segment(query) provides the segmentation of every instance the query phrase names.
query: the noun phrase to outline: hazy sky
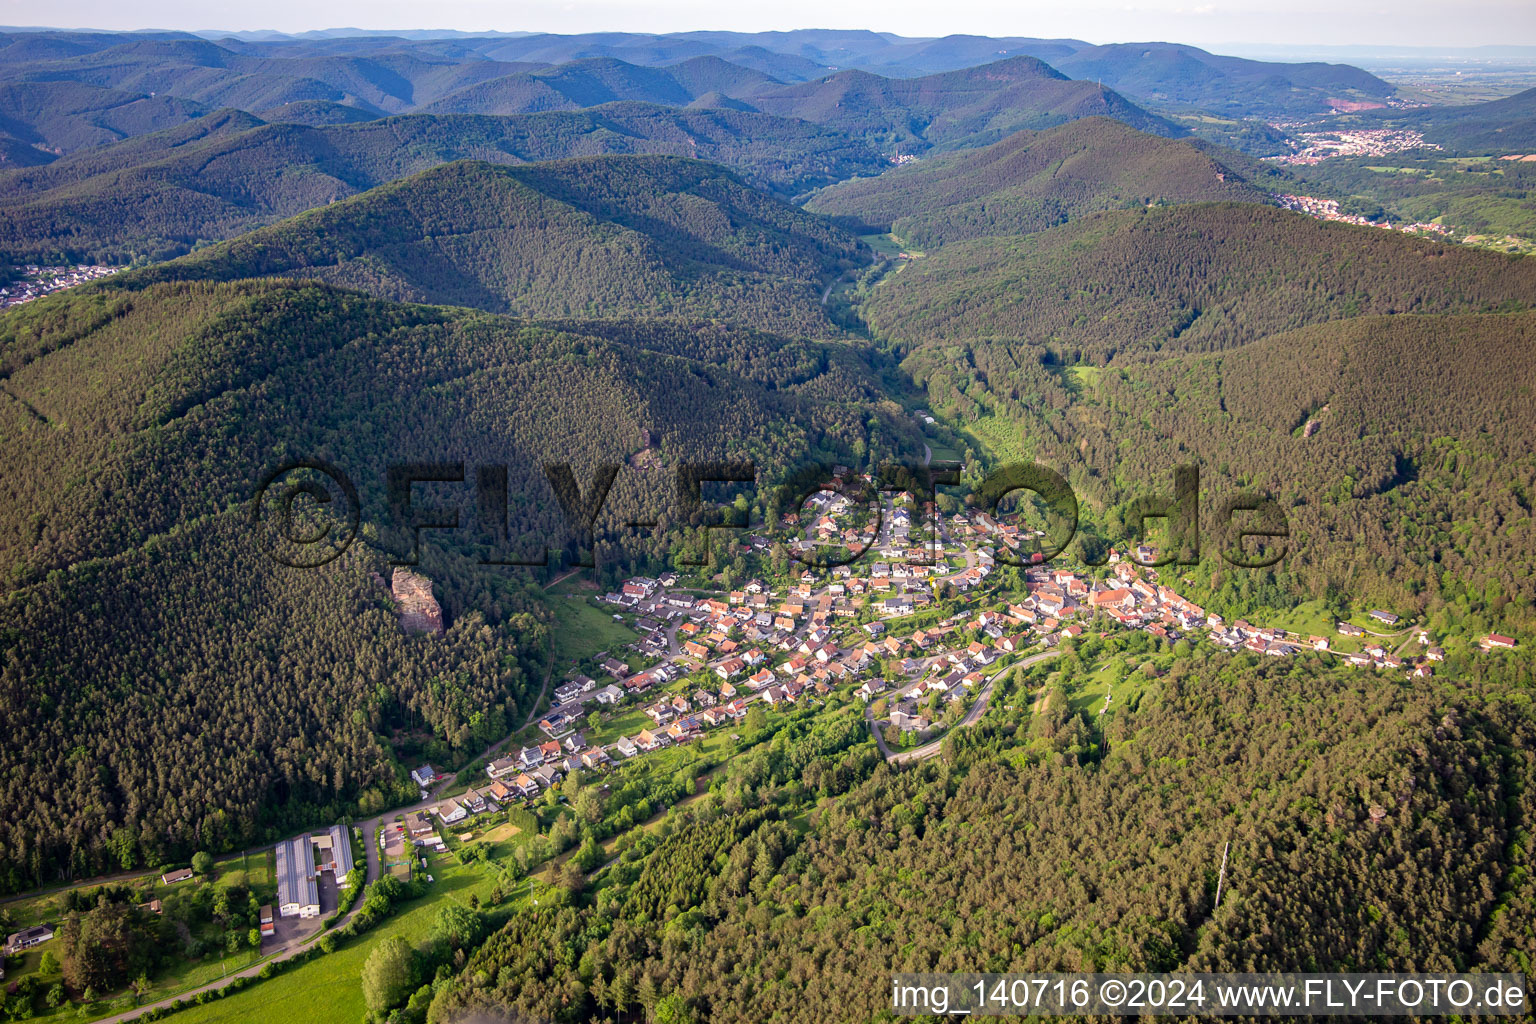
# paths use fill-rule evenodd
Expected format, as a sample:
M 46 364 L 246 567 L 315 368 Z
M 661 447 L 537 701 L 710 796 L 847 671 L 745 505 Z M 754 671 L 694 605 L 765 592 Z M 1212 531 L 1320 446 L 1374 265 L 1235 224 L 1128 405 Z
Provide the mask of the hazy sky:
M 1081 8 L 1055 0 L 839 0 L 775 0 L 771 3 L 710 0 L 552 0 L 546 3 L 497 2 L 490 0 L 328 0 L 268 0 L 259 4 L 224 5 L 193 0 L 76 0 L 50 4 L 29 0 L 0 0 L 0 24 L 121 29 L 155 28 L 299 31 L 347 25 L 372 29 L 447 28 L 469 30 L 580 32 L 603 30 L 670 31 L 693 29 L 771 30 L 806 27 L 867 28 L 925 37 L 959 33 L 1081 38 L 1093 42 L 1172 40 L 1201 44 L 1224 43 L 1468 46 L 1486 44 L 1536 45 L 1536 3 L 1531 0 L 1476 0 L 1469 4 L 1420 0 L 1295 0 L 1202 3 L 1197 0 L 1143 0 Z

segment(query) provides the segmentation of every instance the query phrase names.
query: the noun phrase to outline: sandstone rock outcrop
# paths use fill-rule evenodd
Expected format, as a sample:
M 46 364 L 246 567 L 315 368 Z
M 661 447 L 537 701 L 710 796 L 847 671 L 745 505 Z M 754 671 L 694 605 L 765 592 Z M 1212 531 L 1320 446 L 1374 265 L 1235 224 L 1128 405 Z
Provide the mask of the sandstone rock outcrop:
M 398 605 L 399 618 L 403 629 L 409 633 L 423 632 L 437 634 L 445 632 L 441 607 L 433 595 L 431 580 L 402 566 L 395 568 L 392 579 L 391 593 Z

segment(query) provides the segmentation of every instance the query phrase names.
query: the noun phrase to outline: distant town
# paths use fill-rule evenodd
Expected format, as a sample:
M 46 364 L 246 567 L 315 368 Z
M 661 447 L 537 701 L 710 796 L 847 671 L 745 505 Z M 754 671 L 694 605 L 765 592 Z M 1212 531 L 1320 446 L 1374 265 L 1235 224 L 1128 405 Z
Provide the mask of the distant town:
M 1388 219 L 1372 220 L 1363 216 L 1343 213 L 1337 200 L 1327 199 L 1310 196 L 1278 193 L 1270 195 L 1272 199 L 1284 208 L 1307 214 L 1318 219 L 1401 231 L 1410 233 L 1433 234 L 1449 238 L 1454 237 L 1453 229 L 1443 224 L 1427 222 L 1399 222 L 1395 224 Z
M 115 274 L 122 268 L 98 265 L 73 265 L 49 266 L 28 264 L 12 267 L 16 279 L 0 285 L 0 309 L 21 304 L 51 293 Z
M 1385 156 L 1420 149 L 1440 150 L 1442 146 L 1426 142 L 1421 132 L 1407 129 L 1336 129 L 1320 131 L 1303 131 L 1292 134 L 1294 153 L 1262 158 L 1270 162 L 1285 165 L 1313 165 L 1336 157 Z M 1271 126 L 1284 130 L 1314 126 L 1310 124 L 1275 124 Z

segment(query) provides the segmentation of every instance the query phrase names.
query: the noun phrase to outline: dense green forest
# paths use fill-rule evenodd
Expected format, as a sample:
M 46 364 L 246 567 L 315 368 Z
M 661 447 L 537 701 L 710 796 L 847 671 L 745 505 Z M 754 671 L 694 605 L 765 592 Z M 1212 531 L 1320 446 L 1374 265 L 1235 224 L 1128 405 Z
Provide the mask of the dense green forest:
M 931 158 L 872 178 L 851 180 L 819 191 L 806 205 L 815 212 L 854 219 L 892 233 L 920 249 L 975 237 L 1029 234 L 1086 213 L 1167 203 L 1228 200 L 1262 202 L 1266 194 L 1233 170 L 1186 142 L 1169 140 L 1135 130 L 1112 118 L 1090 117 L 1041 132 L 1021 132 L 987 148 Z
M 734 168 L 751 184 L 790 196 L 858 174 L 875 174 L 886 164 L 871 144 L 807 122 L 733 110 L 672 109 L 651 104 L 619 103 L 587 110 L 500 117 L 458 115 L 410 115 L 323 127 L 264 123 L 252 115 L 225 109 L 156 133 L 68 156 L 42 167 L 0 173 L 0 249 L 17 259 L 65 257 L 125 263 L 139 257 L 164 258 L 184 253 L 201 240 L 222 239 L 450 161 L 469 158 L 507 164 L 605 154 L 657 154 L 708 159 Z
M 432 170 L 132 275 L 130 281 L 244 278 L 273 275 L 316 278 L 397 300 L 441 303 L 541 316 L 683 316 L 720 319 L 812 335 L 833 330 L 818 302 L 822 286 L 870 258 L 855 237 L 750 187 L 714 164 L 670 157 L 596 157 L 512 167 L 465 161 Z
M 1462 312 L 1525 308 L 1536 294 L 1536 262 L 1371 228 L 1334 224 L 1255 204 L 1194 204 L 1139 211 L 1118 211 L 1088 216 L 1031 236 L 976 239 L 943 246 L 870 291 L 863 308 L 874 331 L 907 347 L 978 339 L 1029 345 L 1056 362 L 1101 364 L 1230 347 L 1306 324 L 1372 314 Z
M 1536 435 L 1526 366 L 1536 334 L 1536 314 L 1364 317 L 1276 334 L 1218 354 L 1182 355 L 1095 371 L 1045 366 L 1032 346 L 988 342 L 930 346 L 910 355 L 905 366 L 926 386 L 935 406 L 967 424 L 1003 458 L 1028 457 L 1064 474 L 1110 538 L 1124 536 L 1123 513 L 1143 495 L 1171 493 L 1174 465 L 1199 464 L 1208 543 L 1204 568 L 1234 608 L 1264 600 L 1251 573 L 1218 571 L 1215 556 L 1224 543 L 1215 528 L 1214 511 L 1223 497 L 1241 489 L 1271 494 L 1282 504 L 1291 532 L 1278 591 L 1293 601 L 1314 598 L 1368 600 L 1435 613 L 1455 602 L 1494 617 L 1512 597 L 1528 605 L 1536 595 L 1536 532 L 1530 519 L 1536 467 L 1529 439 Z
M 451 981 L 437 983 L 428 1021 L 459 1021 L 479 1009 L 555 1021 L 622 1020 L 644 1011 L 659 1020 L 886 1020 L 892 971 L 1265 971 L 1308 965 L 1338 970 L 1525 970 L 1534 954 L 1527 826 L 1536 807 L 1536 726 L 1530 717 L 1528 667 L 1425 686 L 1386 681 L 1304 659 L 1272 660 L 1197 653 L 1150 659 L 1136 675 L 1148 689 L 1137 705 L 1096 721 L 1068 705 L 1075 655 L 1048 689 L 1031 677 L 1012 683 L 1010 707 L 948 743 L 944 758 L 901 769 L 869 768 L 855 747 L 786 772 L 797 745 L 777 738 L 765 755 L 723 768 L 708 800 L 671 819 L 665 836 L 643 859 L 626 859 L 569 902 L 518 915 L 483 945 Z M 1232 844 L 1221 904 L 1214 905 L 1217 869 L 1227 842 Z
M 401 306 L 327 288 L 270 282 L 103 283 L 34 302 L 2 319 L 4 491 L 4 703 L 0 885 L 10 888 L 262 840 L 278 830 L 352 808 L 394 804 L 404 778 L 377 736 L 388 729 L 419 730 L 444 761 L 462 759 L 522 721 L 547 667 L 549 617 L 525 570 L 485 568 L 483 559 L 536 559 L 544 547 L 578 553 L 594 543 L 566 522 L 541 471 L 545 461 L 569 462 L 583 488 L 599 462 L 624 464 L 649 442 L 656 464 L 620 472 L 597 531 L 635 537 L 627 521 L 659 522 L 630 545 L 634 556 L 662 559 L 696 512 L 679 504 L 673 477 L 679 462 L 749 458 L 770 469 L 866 449 L 915 449 L 868 368 L 843 345 L 816 345 L 718 325 L 533 323 L 476 313 Z M 278 564 L 249 518 L 252 494 L 265 473 L 294 458 L 325 458 L 351 477 L 360 493 L 361 540 L 322 570 L 296 571 Z M 371 577 L 412 552 L 410 533 L 394 522 L 385 469 L 396 461 L 464 461 L 466 484 L 417 485 L 415 499 L 428 509 L 460 508 L 462 530 L 425 532 L 420 555 L 450 619 L 445 637 L 427 642 L 402 635 L 385 588 Z M 499 538 L 479 526 L 474 480 L 478 465 L 507 466 L 508 517 Z

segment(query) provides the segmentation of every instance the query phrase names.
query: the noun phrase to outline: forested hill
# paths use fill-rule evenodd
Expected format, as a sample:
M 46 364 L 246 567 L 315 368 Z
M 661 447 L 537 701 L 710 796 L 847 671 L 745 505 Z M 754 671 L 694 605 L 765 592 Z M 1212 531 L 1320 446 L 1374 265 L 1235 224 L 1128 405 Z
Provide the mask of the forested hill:
M 999 457 L 1025 456 L 1064 473 L 1106 537 L 1121 537 L 1128 503 L 1146 494 L 1168 492 L 1174 465 L 1200 465 L 1203 509 L 1214 510 L 1225 495 L 1244 488 L 1273 495 L 1281 504 L 1292 532 L 1278 581 L 1251 572 L 1221 572 L 1215 555 L 1225 541 L 1210 532 L 1201 575 L 1226 609 L 1319 598 L 1367 602 L 1436 616 L 1457 605 L 1486 617 L 1464 628 L 1496 628 L 1495 612 L 1508 600 L 1536 601 L 1536 531 L 1530 520 L 1529 497 L 1536 466 L 1529 442 L 1536 432 L 1527 365 L 1536 338 L 1536 313 L 1365 316 L 1283 331 L 1219 353 L 1171 355 L 1101 369 L 1043 366 L 1037 348 L 988 340 L 923 347 L 905 365 L 926 386 L 932 406 L 962 423 L 980 424 Z
M 1150 658 L 1133 675 L 1131 704 L 1097 720 L 1070 701 L 1093 667 L 1070 649 L 1057 679 L 1004 680 L 984 723 L 946 742 L 945 756 L 893 771 L 859 748 L 841 749 L 836 725 L 784 731 L 771 746 L 721 766 L 708 794 L 604 873 L 595 899 L 543 898 L 537 909 L 512 915 L 447 984 L 432 985 L 428 1024 L 489 1020 L 620 1021 L 654 1004 L 712 1024 L 890 1019 L 892 972 L 1286 971 L 1302 964 L 1320 968 L 1515 970 L 1532 954 L 1524 827 L 1536 810 L 1533 722 L 1517 698 L 1532 682 L 1527 665 L 1442 688 L 1324 667 L 1317 659 L 1211 655 L 1198 648 L 1191 655 Z M 778 812 L 803 800 L 808 828 Z M 1215 898 L 1224 849 L 1229 851 L 1219 906 Z
M 129 137 L 171 127 L 206 113 L 207 105 L 183 98 L 106 88 L 87 83 L 68 81 L 42 81 L 38 82 L 0 82 L 0 141 L 10 142 L 15 151 L 0 166 L 25 166 L 63 153 L 114 143 Z
M 1199 464 L 1206 508 L 1236 490 L 1255 489 L 1280 499 L 1293 536 L 1280 576 L 1246 573 L 1223 576 L 1206 560 L 1197 574 L 1228 610 L 1328 596 L 1427 610 L 1487 590 L 1536 600 L 1536 544 L 1525 497 L 1536 474 L 1528 440 L 1535 428 L 1526 396 L 1536 262 L 1378 229 L 1330 224 L 1261 204 L 1195 204 L 1089 215 L 1037 234 L 958 241 L 933 248 L 864 292 L 863 309 L 875 337 L 893 341 L 905 354 L 904 368 L 926 389 L 930 407 L 961 427 L 966 445 L 997 460 L 1032 459 L 1066 474 L 1084 503 L 1084 538 L 1122 538 L 1130 502 L 1168 483 L 1173 465 Z
M 854 218 L 886 230 L 919 248 L 986 235 L 1016 235 L 1042 230 L 1089 212 L 1162 203 L 1226 200 L 1263 202 L 1266 193 L 1209 154 L 1188 143 L 1151 135 L 1109 118 L 1092 116 L 1040 132 L 1022 131 L 987 148 L 925 159 L 872 179 L 862 178 L 827 187 L 813 197 L 806 207 L 820 213 Z
M 415 52 L 403 41 L 397 52 L 260 56 L 203 40 L 134 40 L 113 47 L 49 59 L 0 62 L 0 139 L 35 149 L 41 158 L 97 146 L 178 123 L 216 108 L 233 107 L 254 113 L 292 111 L 302 120 L 332 122 L 409 113 L 509 115 L 577 110 L 619 101 L 756 110 L 830 125 L 887 145 L 984 144 L 1022 127 L 1042 127 L 1090 114 L 1109 114 L 1148 130 L 1174 134 L 1180 130 L 1098 82 L 1072 81 L 1034 57 L 1023 56 L 912 78 L 810 66 L 810 74 L 782 79 L 759 69 L 760 60 L 739 64 L 702 54 L 657 68 L 609 57 L 585 57 L 552 66 Z
M 1031 347 L 1039 357 L 1067 363 L 1123 361 L 1169 353 L 1226 348 L 1297 326 L 1367 314 L 1465 312 L 1528 307 L 1536 294 L 1536 261 L 1370 228 L 1327 223 L 1268 206 L 1232 203 L 1187 205 L 1094 214 L 1031 236 L 975 239 L 942 246 L 872 291 L 864 306 L 870 325 L 880 334 L 909 345 L 982 338 Z
M 853 175 L 876 173 L 888 165 L 871 143 L 807 122 L 757 113 L 717 109 L 677 109 L 627 102 L 587 110 L 503 117 L 410 115 L 325 127 L 264 123 L 253 115 L 226 109 L 163 131 L 62 158 L 46 166 L 0 173 L 0 250 L 18 259 L 47 259 L 53 254 L 123 263 L 139 255 L 160 259 L 186 253 L 197 241 L 223 239 L 443 163 L 468 158 L 508 164 L 602 154 L 660 154 L 707 159 L 732 167 L 752 184 L 788 197 Z
M 275 275 L 321 279 L 394 299 L 448 304 L 540 316 L 657 316 L 717 318 L 766 328 L 813 334 L 832 330 L 818 299 L 825 284 L 869 257 L 857 240 L 820 219 L 749 187 L 720 167 L 699 161 L 666 157 L 595 157 L 514 167 L 467 162 L 446 165 L 130 276 L 123 283 L 201 279 L 224 280 Z
M 186 858 L 194 849 L 242 847 L 350 809 L 381 809 L 415 792 L 377 735 L 399 729 L 419 738 L 418 757 L 458 764 L 523 721 L 542 679 L 549 624 L 523 570 L 482 566 L 482 559 L 536 559 L 544 545 L 573 552 L 592 544 L 566 525 L 539 467 L 567 461 L 584 489 L 598 463 L 624 463 L 598 527 L 606 537 L 633 520 L 688 521 L 690 511 L 675 507 L 678 462 L 752 457 L 766 467 L 848 455 L 852 450 L 914 451 L 909 422 L 883 413 L 879 385 L 846 344 L 819 345 L 710 324 L 606 323 L 591 332 L 571 320 L 555 328 L 488 314 L 396 305 L 348 291 L 273 281 L 92 285 L 35 301 L 0 318 L 0 456 L 5 465 L 0 533 L 0 665 L 0 889 Z M 324 459 L 348 475 L 360 494 L 360 537 L 342 557 L 322 569 L 292 570 L 274 560 L 271 535 L 250 525 L 251 499 L 262 476 L 295 459 Z M 424 530 L 420 556 L 449 617 L 440 639 L 403 637 L 384 588 L 369 577 L 410 554 L 409 536 L 390 511 L 384 473 L 394 462 L 463 460 L 467 483 L 416 487 L 418 503 L 461 510 L 461 531 Z M 479 528 L 475 479 L 478 465 L 507 466 L 510 501 L 502 539 Z M 647 534 L 636 548 L 663 558 L 670 538 Z M 649 443 L 648 468 L 627 462 Z
M 1041 129 L 1078 118 L 1101 115 L 1117 118 L 1139 129 L 1169 136 L 1182 135 L 1182 129 L 1144 110 L 1112 91 L 1092 82 L 1071 80 L 1034 57 L 1016 57 L 981 66 L 911 79 L 890 79 L 860 71 L 843 71 L 820 80 L 757 93 L 750 99 L 755 110 L 796 117 L 904 147 L 906 151 L 986 145 L 1021 129 Z

